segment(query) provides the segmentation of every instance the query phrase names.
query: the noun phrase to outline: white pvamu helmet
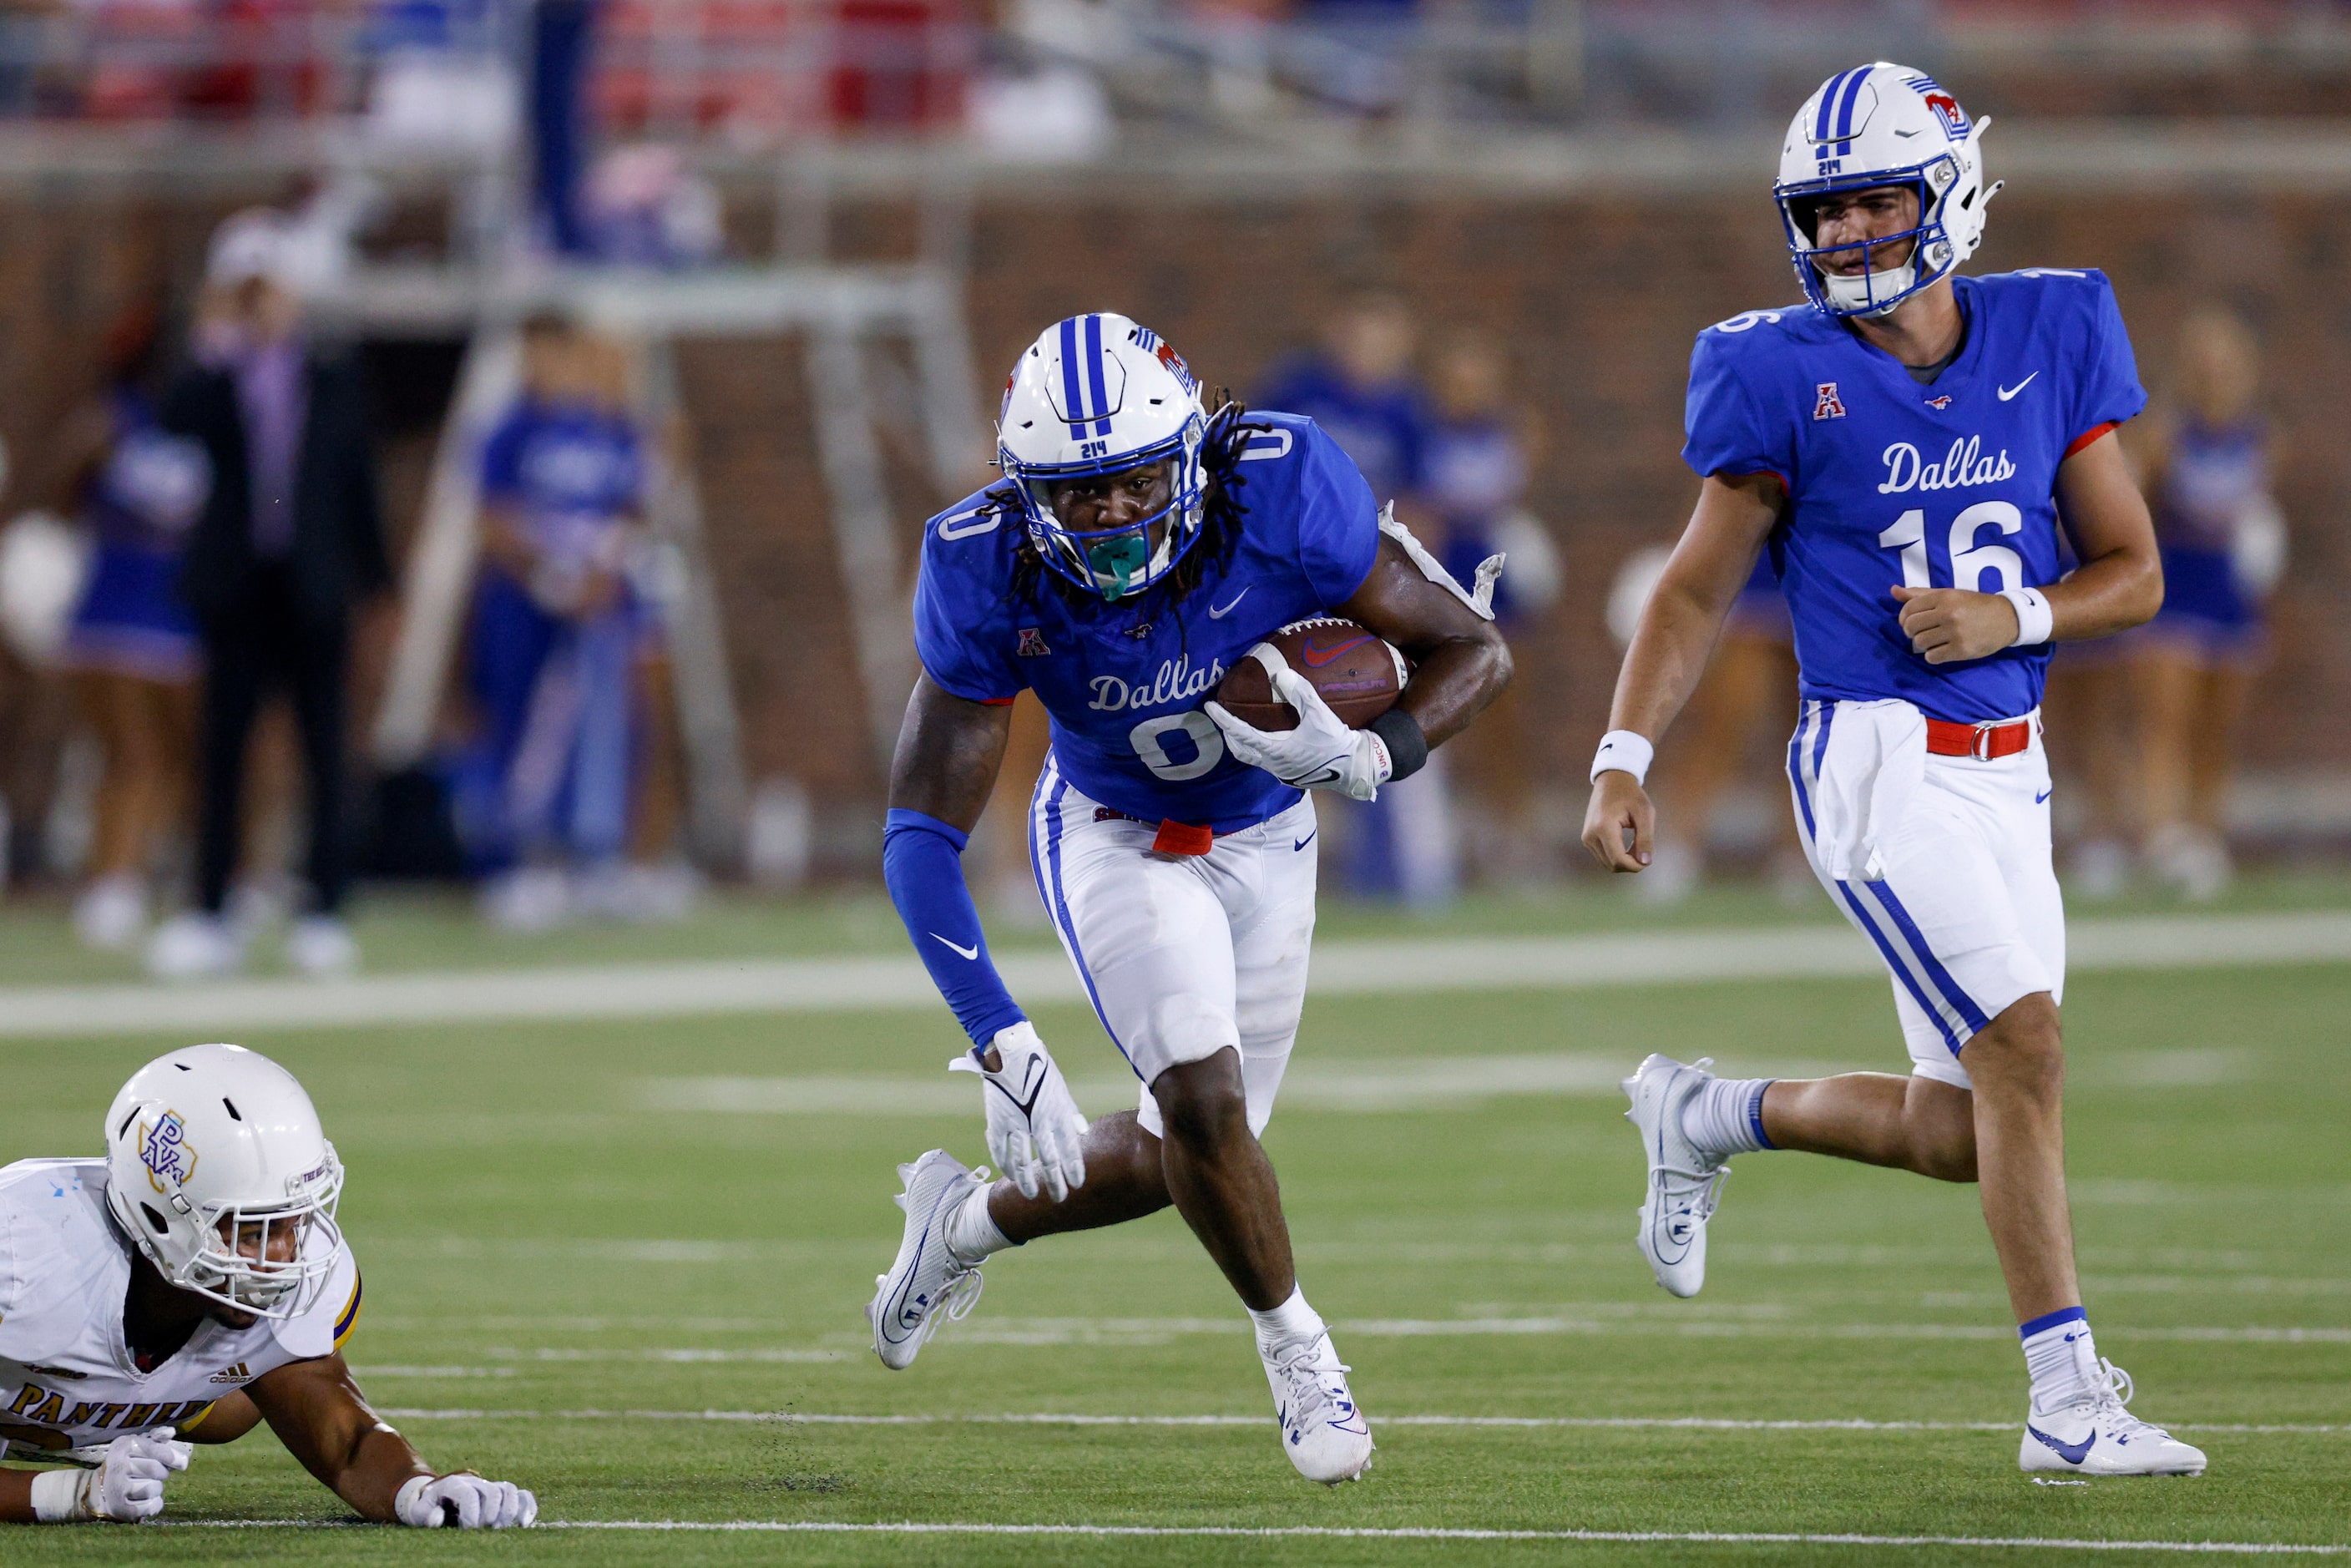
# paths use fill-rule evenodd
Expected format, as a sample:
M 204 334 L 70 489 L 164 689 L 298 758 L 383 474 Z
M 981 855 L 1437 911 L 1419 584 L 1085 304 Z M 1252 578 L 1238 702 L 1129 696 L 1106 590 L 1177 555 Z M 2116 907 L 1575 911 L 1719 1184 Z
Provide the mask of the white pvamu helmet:
M 1199 535 L 1207 491 L 1202 454 L 1207 422 L 1196 381 L 1182 358 L 1151 330 L 1119 314 L 1099 313 L 1069 318 L 1046 329 L 1022 355 L 1008 381 L 998 421 L 998 456 L 1004 472 L 1013 482 L 1029 536 L 1048 566 L 1067 579 L 1113 601 L 1138 591 L 1165 575 Z M 1050 486 L 1056 481 L 1121 472 L 1173 458 L 1169 502 L 1162 510 L 1133 525 L 1080 533 L 1062 527 L 1052 509 Z M 1155 542 L 1151 529 L 1165 525 Z
M 177 1050 L 144 1066 L 120 1090 L 106 1117 L 110 1208 L 126 1233 L 172 1285 L 259 1317 L 289 1318 L 308 1308 L 333 1267 L 341 1239 L 333 1218 L 343 1173 L 308 1094 L 289 1072 L 268 1058 L 235 1045 L 214 1043 Z M 269 1260 L 273 1241 L 283 1250 L 283 1228 L 292 1228 L 292 1256 L 286 1260 Z M 236 1245 L 246 1228 L 258 1228 L 256 1257 Z
M 1970 121 L 1955 99 L 1924 72 L 1881 60 L 1833 76 L 1805 102 L 1790 125 L 1774 188 L 1800 283 L 1813 306 L 1832 316 L 1880 316 L 1957 269 L 1980 246 L 1988 202 L 2001 186 L 1984 184 L 1980 141 L 1991 117 Z M 1822 196 L 1896 183 L 1915 187 L 1920 199 L 1917 227 L 1876 240 L 1824 248 L 1816 246 L 1814 214 Z M 1848 277 L 1823 273 L 1819 263 L 1826 256 L 1859 250 L 1865 261 L 1861 272 Z M 1901 264 L 1879 268 L 1872 253 L 1899 247 L 1904 241 L 1916 241 Z

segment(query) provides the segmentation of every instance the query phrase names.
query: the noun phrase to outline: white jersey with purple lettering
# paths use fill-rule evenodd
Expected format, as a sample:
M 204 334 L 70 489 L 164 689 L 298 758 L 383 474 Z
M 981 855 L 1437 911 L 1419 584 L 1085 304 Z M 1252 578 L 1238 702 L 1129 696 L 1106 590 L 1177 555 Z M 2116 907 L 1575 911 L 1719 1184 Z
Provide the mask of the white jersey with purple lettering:
M 2013 646 L 1980 660 L 1935 666 L 1911 649 L 1893 590 L 1956 587 L 1987 592 L 2049 584 L 2060 577 L 2056 480 L 2060 465 L 2146 405 L 2127 336 L 2105 277 L 2093 270 L 2035 269 L 1952 282 L 1967 331 L 1958 356 L 1928 385 L 1845 323 L 1804 306 L 1744 314 L 1701 332 L 1692 361 L 1684 457 L 1701 476 L 1777 475 L 1788 499 L 1767 546 L 1792 618 L 1802 706 L 1788 762 L 1797 821 L 1816 875 L 1886 963 L 1916 1071 L 1965 1088 L 1961 1047 L 2010 1005 L 2038 991 L 2063 999 L 2063 907 L 2051 862 L 2048 776 L 2038 711 L 2051 646 Z M 1973 726 L 2023 723 L 2030 744 L 2002 757 L 1929 755 L 1928 719 Z
M 12 1457 L 32 1458 L 41 1449 L 102 1444 L 124 1434 L 171 1427 L 183 1433 L 200 1422 L 215 1401 L 281 1365 L 329 1354 L 348 1338 L 360 1313 L 361 1280 L 348 1245 L 339 1249 L 335 1267 L 306 1309 L 294 1317 L 235 1330 L 207 1316 L 177 1354 L 146 1366 L 126 1343 L 122 1317 L 134 1253 L 107 1207 L 108 1166 L 103 1159 L 25 1159 L 0 1169 L 0 1438 Z

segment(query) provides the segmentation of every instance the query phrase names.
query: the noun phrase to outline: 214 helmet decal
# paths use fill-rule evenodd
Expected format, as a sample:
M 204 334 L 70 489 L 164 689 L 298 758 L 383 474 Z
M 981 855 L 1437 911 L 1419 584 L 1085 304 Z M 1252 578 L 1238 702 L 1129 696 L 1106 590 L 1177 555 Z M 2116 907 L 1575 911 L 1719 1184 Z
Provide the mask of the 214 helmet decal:
M 1951 273 L 1971 256 L 1981 241 L 1987 204 L 2001 186 L 1984 183 L 1980 141 L 1991 118 L 1970 120 L 1954 98 L 1923 72 L 1881 60 L 1833 76 L 1807 100 L 1790 124 L 1774 187 L 1798 279 L 1812 305 L 1830 316 L 1881 316 Z M 1817 209 L 1825 197 L 1888 185 L 1916 191 L 1919 213 L 1915 227 L 1868 240 L 1825 246 L 1818 244 Z M 1829 270 L 1832 262 L 1857 256 L 1863 265 L 1852 273 Z
M 1136 593 L 1165 575 L 1199 537 L 1207 489 L 1203 452 L 1207 423 L 1196 380 L 1180 356 L 1149 329 L 1119 314 L 1097 313 L 1070 318 L 1047 329 L 1023 354 L 1008 381 L 998 420 L 998 461 L 1013 486 L 1029 535 L 1045 563 L 1061 576 L 1113 601 Z M 1165 502 L 1148 517 L 1108 529 L 1080 531 L 1063 526 L 1052 504 L 1056 487 L 1073 480 L 1120 474 L 1163 462 L 1168 465 Z

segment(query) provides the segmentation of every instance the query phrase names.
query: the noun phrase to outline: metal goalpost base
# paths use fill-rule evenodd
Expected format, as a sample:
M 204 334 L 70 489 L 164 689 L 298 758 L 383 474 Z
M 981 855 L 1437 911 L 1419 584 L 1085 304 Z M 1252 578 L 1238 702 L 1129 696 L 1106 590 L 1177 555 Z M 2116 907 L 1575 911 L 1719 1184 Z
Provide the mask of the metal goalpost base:
M 535 309 L 560 307 L 590 328 L 643 344 L 647 391 L 656 420 L 678 409 L 677 339 L 801 335 L 814 430 L 873 748 L 885 768 L 914 667 L 907 619 L 911 580 L 886 489 L 869 350 L 896 340 L 912 350 L 914 406 L 900 412 L 918 425 L 934 481 L 944 497 L 964 489 L 983 433 L 957 271 L 934 263 L 849 266 L 809 264 L 721 268 L 687 274 L 559 267 L 484 276 L 429 266 L 359 267 L 312 302 L 316 320 L 350 330 L 465 335 L 470 341 L 434 464 L 421 528 L 408 563 L 403 617 L 371 745 L 386 768 L 411 765 L 425 753 L 458 643 L 479 549 L 478 457 L 483 436 L 519 387 L 518 323 Z M 740 852 L 747 792 L 721 616 L 691 464 L 665 464 L 651 524 L 684 568 L 670 629 L 693 842 L 708 857 L 731 862 Z

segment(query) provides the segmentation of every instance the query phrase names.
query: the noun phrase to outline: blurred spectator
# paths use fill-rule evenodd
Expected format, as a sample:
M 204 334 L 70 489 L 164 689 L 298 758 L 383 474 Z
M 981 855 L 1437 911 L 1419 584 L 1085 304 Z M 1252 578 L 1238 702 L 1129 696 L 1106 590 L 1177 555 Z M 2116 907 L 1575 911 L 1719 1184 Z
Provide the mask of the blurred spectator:
M 703 265 L 716 259 L 722 245 L 722 202 L 715 186 L 689 171 L 678 148 L 658 144 L 642 144 L 613 149 L 600 159 L 589 179 L 581 208 L 585 248 L 600 259 L 623 265 L 672 268 Z
M 185 819 L 192 783 L 199 651 L 195 624 L 176 591 L 185 538 L 210 490 L 213 476 L 203 446 L 159 428 L 148 381 L 160 332 L 155 310 L 141 307 L 118 323 L 108 342 L 106 386 L 99 397 L 70 414 L 57 438 L 56 456 L 92 542 L 90 569 L 61 655 L 81 716 L 97 738 L 101 756 L 86 886 L 75 911 L 76 930 L 85 943 L 108 951 L 130 948 L 144 935 L 150 877 L 159 849 Z
M 1407 527 L 1427 526 L 1422 501 L 1429 419 L 1425 395 L 1414 372 L 1417 331 L 1409 306 L 1398 294 L 1378 286 L 1356 286 L 1335 298 L 1316 348 L 1280 361 L 1268 373 L 1256 405 L 1314 418 L 1358 465 L 1380 505 L 1394 503 Z M 1349 890 L 1362 896 L 1400 898 L 1418 907 L 1440 907 L 1457 893 L 1460 863 L 1442 751 L 1414 778 L 1382 789 L 1376 800 L 1356 808 L 1335 802 L 1331 815 L 1341 834 L 1337 862 Z
M 352 607 L 390 585 L 366 408 L 355 364 L 315 350 L 303 335 L 288 223 L 281 213 L 255 209 L 232 216 L 214 235 L 206 277 L 225 305 L 205 333 L 205 357 L 177 380 L 164 400 L 161 424 L 204 445 L 214 480 L 191 538 L 180 587 L 199 624 L 205 659 L 196 907 L 161 927 L 149 949 L 150 969 L 166 977 L 225 973 L 241 965 L 245 941 L 223 912 L 238 844 L 248 739 L 263 697 L 280 686 L 291 693 L 302 736 L 308 808 L 308 910 L 289 929 L 287 957 L 304 973 L 327 974 L 353 967 L 358 951 L 341 917 L 348 868 L 343 814 L 347 660 Z
M 1522 507 L 1538 434 L 1523 400 L 1511 396 L 1508 356 L 1499 337 L 1468 329 L 1448 335 L 1432 360 L 1433 416 L 1424 438 L 1424 498 L 1430 518 L 1423 538 L 1458 582 L 1471 585 L 1479 563 L 1497 553 L 1508 557 L 1508 569 L 1497 583 L 1492 607 L 1506 633 L 1518 637 L 1558 598 L 1560 559 L 1547 532 Z M 1534 841 L 1532 816 L 1536 782 L 1524 744 L 1521 687 L 1513 685 L 1448 750 L 1479 805 L 1479 869 L 1504 881 L 1541 878 L 1546 869 Z
M 2151 872 L 2194 899 L 2221 892 L 2232 873 L 2222 830 L 2235 734 L 2249 685 L 2265 653 L 2261 606 L 2284 567 L 2284 528 L 2271 491 L 2273 434 L 2259 410 L 2260 359 L 2253 335 L 2240 317 L 2216 306 L 2194 314 L 2184 328 L 2169 398 L 2138 431 L 2137 454 L 2162 551 L 2166 592 L 2162 610 L 2137 638 L 2132 674 L 2137 694 L 2147 855 Z
M 2049 667 L 2043 706 L 2052 773 L 2059 783 L 2056 830 L 2068 845 L 2064 880 L 2068 897 L 2109 900 L 2126 891 L 2131 876 L 2137 741 L 2131 674 L 2133 638 L 2128 635 L 2059 644 Z M 2064 528 L 2058 533 L 2060 578 L 2079 566 Z
M 458 792 L 460 830 L 481 864 L 500 871 L 486 890 L 485 911 L 506 929 L 540 930 L 577 912 L 652 920 L 684 915 L 694 893 L 691 872 L 665 860 L 679 816 L 665 642 L 647 565 L 653 558 L 644 524 L 649 479 L 643 436 L 629 413 L 625 364 L 617 348 L 581 332 L 565 317 L 545 313 L 524 325 L 524 396 L 487 439 L 483 455 L 483 570 L 472 630 L 469 679 L 486 725 L 482 744 Z
M 1775 743 L 1792 728 L 1796 715 L 1796 669 L 1790 618 L 1768 546 L 1733 606 L 1708 668 L 1690 702 L 1657 788 L 1659 832 L 1651 866 L 1635 891 L 1646 902 L 1670 904 L 1687 897 L 1704 880 L 1706 850 L 1718 810 L 1762 736 Z M 1808 895 L 1813 882 L 1794 838 L 1793 813 L 1775 809 L 1771 814 L 1777 840 L 1772 866 L 1773 881 L 1790 899 Z M 1771 795 L 1776 806 L 1782 788 L 1774 767 Z

